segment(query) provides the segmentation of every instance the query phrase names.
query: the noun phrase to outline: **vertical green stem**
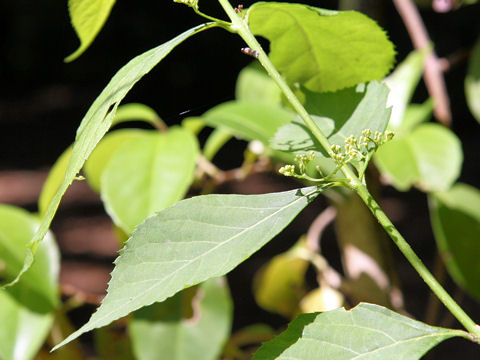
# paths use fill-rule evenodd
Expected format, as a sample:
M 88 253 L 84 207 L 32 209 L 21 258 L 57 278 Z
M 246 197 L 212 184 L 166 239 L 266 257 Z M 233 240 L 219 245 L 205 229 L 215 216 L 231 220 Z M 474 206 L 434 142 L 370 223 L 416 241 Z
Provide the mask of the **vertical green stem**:
M 418 257 L 407 242 L 391 222 L 369 192 L 365 184 L 359 179 L 348 165 L 344 165 L 341 169 L 350 181 L 350 187 L 355 190 L 403 254 L 429 287 L 432 291 L 457 319 L 474 337 L 476 341 L 480 341 L 480 328 L 463 310 L 443 288 Z M 331 151 L 331 144 L 316 124 L 272 63 L 250 30 L 245 20 L 234 11 L 228 0 L 218 0 L 232 22 L 230 30 L 239 34 L 251 49 L 258 51 L 258 59 L 268 73 L 280 88 L 290 103 L 304 121 L 310 130 L 321 145 L 330 155 Z

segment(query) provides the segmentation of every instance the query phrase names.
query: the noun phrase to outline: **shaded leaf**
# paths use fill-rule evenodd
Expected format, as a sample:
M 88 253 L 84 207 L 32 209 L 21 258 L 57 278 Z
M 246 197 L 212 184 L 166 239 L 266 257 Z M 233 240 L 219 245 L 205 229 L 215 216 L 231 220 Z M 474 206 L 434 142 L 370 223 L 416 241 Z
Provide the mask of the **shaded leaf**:
M 179 127 L 174 127 L 164 134 L 156 131 L 144 131 L 134 139 L 125 144 L 113 154 L 105 168 L 101 178 L 101 195 L 107 211 L 117 225 L 121 227 L 126 233 L 130 234 L 134 228 L 149 216 L 169 206 L 182 199 L 186 193 L 193 180 L 198 150 L 197 140 L 190 132 Z
M 280 89 L 274 81 L 257 62 L 253 62 L 253 63 L 241 70 L 238 76 L 236 84 L 235 94 L 236 100 L 255 102 L 260 102 L 275 105 L 280 105 L 282 101 L 282 94 Z
M 372 20 L 363 14 L 352 11 L 338 12 L 297 4 L 261 2 L 249 7 L 247 17 L 250 28 L 254 34 L 263 36 L 270 40 L 270 59 L 290 84 L 298 82 L 310 90 L 320 92 L 337 90 L 364 82 L 383 79 L 393 65 L 395 52 L 384 31 Z
M 478 122 L 480 122 L 480 37 L 476 43 L 474 47 L 469 66 L 467 74 L 465 78 L 465 92 L 466 96 L 467 104 L 471 112 Z
M 164 359 L 175 360 L 213 360 L 217 359 L 223 346 L 229 335 L 232 317 L 232 304 L 225 278 L 214 278 L 199 285 L 197 290 L 193 297 L 188 297 L 184 290 L 161 303 L 154 304 L 137 311 L 129 323 L 129 331 L 131 335 L 134 351 L 138 360 L 158 359 L 160 353 Z M 192 313 L 185 314 L 185 301 L 189 301 Z
M 17 282 L 25 271 L 31 266 L 37 247 L 47 232 L 54 215 L 64 194 L 97 144 L 110 127 L 114 118 L 117 107 L 132 87 L 174 48 L 189 37 L 201 31 L 217 25 L 213 24 L 203 24 L 184 32 L 175 38 L 134 58 L 121 69 L 116 74 L 94 102 L 83 119 L 77 133 L 71 156 L 64 178 L 46 209 L 40 225 L 28 247 L 23 268 L 15 279 L 5 286 L 10 286 Z
M 386 308 L 372 304 L 362 303 L 350 310 L 340 309 L 322 313 L 301 314 L 289 326 L 287 330 L 272 340 L 266 343 L 255 353 L 253 360 L 292 359 L 312 360 L 316 359 L 343 360 L 352 359 L 413 360 L 420 359 L 424 353 L 437 344 L 449 338 L 457 336 L 468 338 L 468 333 L 461 331 L 429 326 L 425 324 L 400 315 Z
M 36 261 L 16 285 L 0 292 L 0 359 L 22 360 L 33 359 L 47 337 L 54 318 L 54 311 L 59 302 L 58 280 L 60 261 L 58 249 L 52 236 L 49 232 L 39 248 Z M 8 281 L 14 277 L 22 267 L 26 247 L 38 224 L 38 220 L 22 209 L 6 205 L 0 205 L 0 277 Z
M 456 283 L 478 299 L 480 299 L 480 250 L 480 190 L 465 184 L 457 183 L 449 191 L 431 194 L 429 198 L 433 229 L 440 252 L 450 274 Z
M 56 348 L 95 328 L 103 326 L 133 311 L 157 301 L 162 301 L 185 288 L 227 273 L 247 258 L 280 232 L 311 201 L 319 194 L 321 188 L 312 187 L 284 192 L 260 195 L 207 195 L 184 200 L 148 219 L 135 230 L 116 260 L 107 295 L 100 306 L 87 323 L 54 348 Z
M 305 276 L 307 269 L 309 265 L 309 261 L 301 257 L 297 253 L 295 249 L 303 245 L 298 244 L 286 252 L 275 256 L 258 271 L 255 275 L 253 285 L 253 291 L 257 304 L 264 309 L 288 317 L 294 316 L 298 311 L 300 300 L 306 291 Z
M 79 48 L 65 59 L 66 62 L 72 61 L 79 57 L 91 44 L 105 23 L 116 0 L 69 0 L 68 5 L 71 22 L 79 38 L 81 43 Z
M 375 156 L 375 162 L 382 174 L 388 178 L 396 188 L 403 191 L 407 190 L 413 185 L 424 191 L 444 191 L 451 187 L 460 174 L 463 157 L 460 141 L 453 132 L 442 126 L 431 123 L 419 126 L 410 134 L 387 143 L 380 147 Z

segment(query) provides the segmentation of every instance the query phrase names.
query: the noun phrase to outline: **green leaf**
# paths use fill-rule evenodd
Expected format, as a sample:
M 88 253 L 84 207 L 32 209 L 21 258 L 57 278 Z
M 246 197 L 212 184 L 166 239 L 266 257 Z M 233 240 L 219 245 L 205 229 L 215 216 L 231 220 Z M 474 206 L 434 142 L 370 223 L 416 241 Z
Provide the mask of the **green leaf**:
M 114 221 L 120 227 L 128 234 L 147 217 L 169 206 L 182 199 L 186 193 L 193 180 L 198 150 L 197 140 L 190 132 L 179 127 L 174 127 L 165 133 L 154 131 L 145 131 L 126 143 L 112 155 L 101 176 L 101 195 L 107 211 Z
M 181 126 L 186 129 L 193 133 L 194 135 L 198 135 L 206 125 L 205 124 L 205 123 L 201 117 L 187 117 L 182 120 Z
M 478 260 L 480 256 L 480 244 L 479 240 L 480 228 L 480 190 L 465 184 L 457 183 L 449 191 L 433 194 L 429 197 L 432 222 L 434 233 L 440 252 L 450 274 L 456 283 L 478 299 L 480 299 L 480 264 Z
M 390 91 L 388 98 L 387 104 L 392 107 L 392 113 L 389 125 L 395 131 L 402 127 L 403 120 L 406 109 L 411 100 L 413 93 L 419 82 L 423 73 L 424 63 L 426 57 L 431 50 L 430 48 L 424 50 L 411 52 L 408 56 L 402 63 L 398 65 L 394 72 L 388 76 L 385 80 L 386 85 L 389 87 Z
M 204 146 L 203 153 L 207 160 L 212 160 L 220 149 L 233 137 L 230 132 L 222 128 L 214 129 L 207 139 Z
M 113 121 L 112 126 L 119 124 L 123 122 L 136 121 L 143 121 L 150 124 L 154 127 L 158 127 L 161 122 L 162 122 L 160 117 L 155 110 L 146 105 L 139 103 L 130 103 L 123 105 L 119 106 L 117 110 L 116 115 Z
M 299 315 L 289 326 L 287 330 L 272 340 L 264 344 L 253 356 L 253 360 L 293 359 L 312 360 L 316 359 L 343 360 L 351 359 L 414 360 L 419 359 L 431 348 L 437 344 L 449 338 L 458 336 L 468 338 L 468 333 L 461 331 L 429 326 L 425 324 L 400 315 L 386 308 L 372 304 L 362 303 L 348 311 L 342 308 L 327 312 L 306 314 Z
M 375 162 L 382 174 L 388 178 L 397 189 L 405 191 L 413 185 L 424 191 L 444 191 L 450 188 L 459 176 L 463 159 L 461 144 L 455 134 L 446 128 L 437 124 L 429 123 L 418 126 L 412 133 L 389 142 L 380 147 L 375 156 Z
M 77 134 L 65 175 L 58 189 L 49 204 L 38 229 L 30 242 L 22 270 L 13 281 L 5 286 L 10 286 L 17 282 L 25 271 L 30 267 L 34 259 L 34 255 L 39 244 L 47 232 L 54 215 L 64 194 L 97 144 L 109 129 L 115 116 L 117 107 L 132 87 L 174 48 L 189 37 L 203 30 L 217 25 L 215 24 L 203 24 L 184 32 L 175 38 L 134 58 L 121 69 L 116 74 L 92 105 L 83 119 L 81 124 L 77 131 Z
M 430 120 L 432 116 L 434 108 L 434 103 L 431 97 L 422 104 L 411 104 L 406 107 L 400 129 L 395 130 L 395 136 L 400 137 L 410 133 L 420 124 L 426 122 Z
M 480 122 L 480 37 L 476 43 L 474 47 L 467 74 L 465 80 L 465 91 L 467 103 L 469 108 L 471 112 L 478 122 Z
M 69 146 L 60 156 L 50 170 L 46 180 L 42 188 L 38 201 L 38 209 L 40 215 L 44 215 L 52 198 L 54 197 L 64 178 L 68 163 L 70 159 L 72 151 L 72 146 Z
M 303 241 L 301 241 L 291 249 L 274 257 L 255 274 L 253 285 L 253 291 L 257 304 L 264 309 L 269 311 L 274 312 L 289 318 L 298 313 L 299 307 L 299 301 L 306 292 L 305 275 L 310 262 L 303 258 L 300 253 Z
M 79 38 L 81 43 L 79 48 L 65 59 L 66 63 L 72 61 L 79 57 L 91 44 L 105 23 L 116 0 L 69 0 L 68 3 L 69 13 L 72 24 Z
M 391 109 L 386 107 L 388 88 L 382 84 L 375 81 L 366 85 L 362 84 L 355 87 L 341 90 L 334 93 L 315 93 L 305 90 L 306 100 L 305 107 L 308 112 L 314 116 L 314 120 L 332 144 L 343 146 L 345 138 L 353 135 L 360 138 L 364 129 L 370 129 L 374 132 L 376 131 L 383 132 L 387 125 Z M 280 128 L 271 141 L 271 146 L 277 150 L 295 152 L 317 151 L 317 155 L 327 156 L 318 143 L 315 138 L 301 120 L 297 119 L 293 122 Z
M 282 102 L 282 94 L 280 89 L 274 81 L 257 62 L 254 62 L 240 71 L 237 79 L 235 93 L 237 101 L 238 100 L 254 102 L 260 102 L 275 105 L 280 105 Z
M 213 360 L 217 359 L 230 332 L 232 316 L 232 303 L 225 278 L 214 278 L 199 285 L 197 291 L 193 293 L 193 297 L 187 296 L 191 289 L 187 289 L 160 303 L 156 303 L 137 311 L 129 323 L 128 329 L 132 339 L 134 351 L 137 359 L 142 360 L 157 360 L 162 353 L 162 358 L 173 360 Z
M 312 187 L 284 192 L 260 195 L 207 195 L 184 200 L 148 219 L 135 230 L 116 260 L 107 295 L 100 306 L 87 323 L 54 348 L 56 349 L 88 331 L 108 324 L 114 320 L 122 317 L 133 311 L 157 301 L 162 301 L 185 288 L 227 273 L 259 249 L 288 225 L 306 205 L 318 195 L 321 189 L 316 187 Z
M 39 248 L 36 260 L 32 266 L 24 275 L 16 286 L 0 291 L 0 359 L 33 359 L 47 337 L 54 318 L 53 313 L 59 302 L 58 280 L 60 261 L 58 249 L 52 236 L 49 232 Z M 38 224 L 38 220 L 22 209 L 7 205 L 0 205 L 0 277 L 8 281 L 15 276 L 22 267 L 26 247 Z
M 137 138 L 141 138 L 142 134 L 149 133 L 149 131 L 136 129 L 122 129 L 106 134 L 95 148 L 85 163 L 84 170 L 88 183 L 95 191 L 100 192 L 101 182 L 101 177 L 106 167 L 112 156 L 117 150 L 130 141 Z
M 318 92 L 333 91 L 365 82 L 382 79 L 393 66 L 395 52 L 392 44 L 383 30 L 372 20 L 363 14 L 352 11 L 338 12 L 297 4 L 263 2 L 255 4 L 248 9 L 247 17 L 250 28 L 254 34 L 263 36 L 270 40 L 270 59 L 290 84 L 298 82 L 310 90 Z
M 202 115 L 202 118 L 208 125 L 225 129 L 229 131 L 234 135 L 246 140 L 258 140 L 267 145 L 269 140 L 280 126 L 290 123 L 295 117 L 295 113 L 274 105 L 262 103 L 246 101 L 231 101 L 216 106 Z

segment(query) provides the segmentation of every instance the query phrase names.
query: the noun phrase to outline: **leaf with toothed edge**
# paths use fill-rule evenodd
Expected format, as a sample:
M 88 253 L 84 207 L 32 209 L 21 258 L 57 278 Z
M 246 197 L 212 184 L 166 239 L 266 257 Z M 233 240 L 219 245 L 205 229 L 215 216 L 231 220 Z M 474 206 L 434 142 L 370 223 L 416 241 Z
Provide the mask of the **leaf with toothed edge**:
M 109 129 L 115 116 L 116 110 L 119 104 L 134 85 L 178 45 L 191 36 L 201 31 L 217 25 L 212 23 L 207 23 L 195 27 L 188 30 L 171 40 L 136 57 L 119 70 L 92 105 L 83 119 L 76 136 L 71 155 L 64 178 L 44 213 L 40 226 L 30 242 L 26 251 L 24 265 L 22 269 L 15 279 L 2 287 L 7 287 L 17 283 L 22 275 L 29 269 L 33 262 L 36 249 L 46 234 L 62 198 L 68 187 L 72 183 L 96 145 Z
M 321 313 L 302 314 L 289 324 L 288 329 L 269 342 L 264 343 L 254 355 L 252 360 L 315 360 L 319 359 L 338 360 L 398 360 L 418 360 L 430 349 L 439 343 L 449 338 L 458 336 L 470 339 L 469 334 L 465 331 L 434 327 L 398 314 L 386 308 L 374 304 L 362 303 L 347 311 L 343 308 Z
M 283 192 L 258 195 L 212 195 L 200 196 L 181 201 L 151 217 L 137 227 L 116 260 L 107 294 L 100 306 L 87 323 L 54 348 L 54 350 L 88 331 L 108 324 L 142 307 L 165 299 L 185 288 L 202 282 L 210 278 L 224 275 L 258 250 L 288 225 L 308 203 L 312 201 L 323 189 L 316 187 L 310 187 Z
M 320 92 L 334 91 L 368 81 L 382 79 L 393 66 L 395 51 L 385 32 L 374 21 L 363 14 L 353 11 L 332 11 L 300 4 L 269 2 L 257 2 L 248 9 L 247 18 L 250 29 L 253 33 L 267 38 L 270 42 L 270 58 L 275 66 L 290 84 L 299 83 L 311 91 Z

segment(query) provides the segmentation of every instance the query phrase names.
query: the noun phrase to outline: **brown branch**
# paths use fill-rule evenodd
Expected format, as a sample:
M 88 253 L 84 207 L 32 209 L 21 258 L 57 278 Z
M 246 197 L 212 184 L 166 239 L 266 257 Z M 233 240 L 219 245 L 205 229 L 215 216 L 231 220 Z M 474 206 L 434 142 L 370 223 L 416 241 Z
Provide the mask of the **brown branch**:
M 441 63 L 433 50 L 426 58 L 425 63 L 424 80 L 430 95 L 434 100 L 435 104 L 434 112 L 435 116 L 439 122 L 446 126 L 450 126 L 451 122 L 451 116 L 450 103 L 443 76 Z M 415 49 L 420 50 L 427 48 L 431 42 L 424 24 L 418 10 L 412 0 L 392 0 L 405 25 Z

